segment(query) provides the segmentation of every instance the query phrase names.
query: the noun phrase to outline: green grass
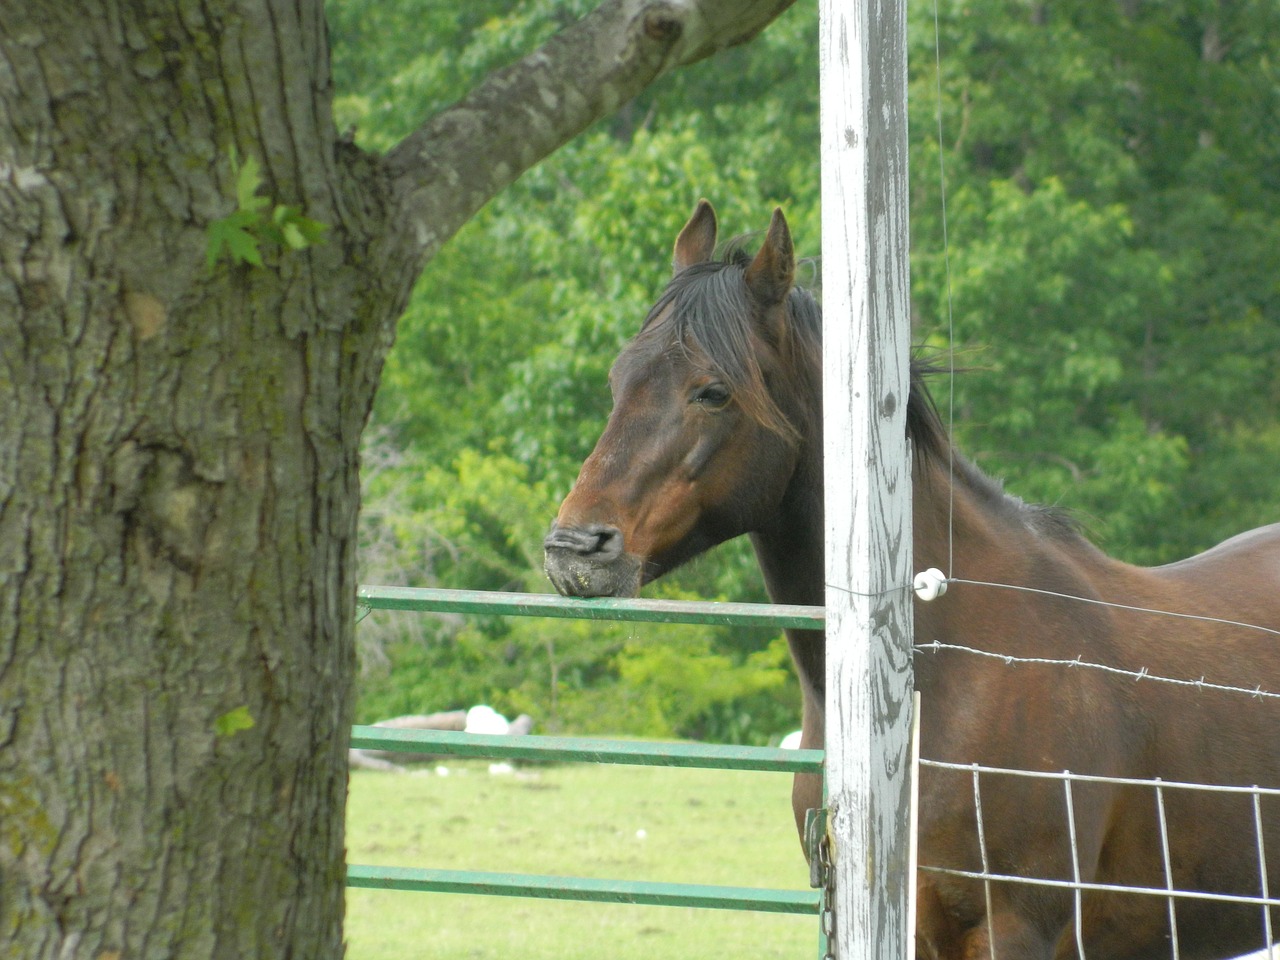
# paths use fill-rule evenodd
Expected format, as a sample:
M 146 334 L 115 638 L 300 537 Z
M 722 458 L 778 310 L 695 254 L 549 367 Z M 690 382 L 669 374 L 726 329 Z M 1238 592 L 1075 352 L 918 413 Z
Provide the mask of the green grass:
M 450 775 L 352 772 L 348 816 L 348 858 L 351 863 L 483 870 L 801 889 L 807 887 L 807 871 L 792 824 L 789 776 L 762 773 L 580 765 L 527 767 L 513 776 L 489 776 L 486 762 L 449 763 Z M 724 956 L 750 960 L 813 958 L 818 947 L 815 918 L 718 910 L 599 904 L 370 890 L 347 890 L 347 929 L 349 960 L 596 960 L 696 960 Z

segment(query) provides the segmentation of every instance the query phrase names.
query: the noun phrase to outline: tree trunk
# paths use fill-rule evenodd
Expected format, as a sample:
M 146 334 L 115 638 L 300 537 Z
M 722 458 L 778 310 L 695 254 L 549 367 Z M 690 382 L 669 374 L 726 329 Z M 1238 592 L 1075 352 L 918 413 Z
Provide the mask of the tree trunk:
M 517 67 L 384 163 L 340 141 L 332 127 L 325 27 L 320 1 L 172 4 L 141 0 L 125 4 L 4 3 L 0 17 L 0 958 L 336 957 L 342 955 L 343 827 L 353 671 L 358 442 L 399 312 L 421 265 L 495 190 L 669 68 L 755 34 L 790 1 L 612 2 L 574 28 L 577 45 L 611 43 L 595 77 L 563 42 L 529 58 L 522 90 Z M 262 267 L 224 259 L 208 268 L 206 228 L 237 208 L 231 152 L 260 164 L 268 212 L 287 203 L 329 226 L 327 242 L 301 251 L 262 243 Z M 537 121 L 537 150 L 506 128 L 513 105 Z M 490 169 L 462 192 L 441 169 Z M 593 95 L 584 106 L 567 87 L 566 75 Z
M 383 228 L 378 200 L 341 163 L 324 89 L 325 37 L 318 4 L 253 12 L 203 6 L 109 11 L 79 4 L 11 4 L 4 13 L 4 130 L 0 363 L 0 583 L 0 957 L 323 957 L 341 954 L 345 753 L 349 733 L 358 445 L 399 299 L 375 285 L 368 250 Z M 260 157 L 269 194 L 333 226 L 333 241 L 300 254 L 265 250 L 265 268 L 205 263 L 205 225 L 233 206 L 228 151 L 235 143 L 240 157 Z

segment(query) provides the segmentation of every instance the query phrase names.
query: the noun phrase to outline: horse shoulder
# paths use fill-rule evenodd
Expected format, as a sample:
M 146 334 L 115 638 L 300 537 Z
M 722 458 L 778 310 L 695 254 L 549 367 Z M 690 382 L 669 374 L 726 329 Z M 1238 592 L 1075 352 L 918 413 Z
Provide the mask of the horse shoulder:
M 1272 524 L 1241 533 L 1203 552 L 1179 561 L 1150 569 L 1150 575 L 1170 590 L 1172 603 L 1178 604 L 1178 597 L 1186 598 L 1180 604 L 1167 608 L 1179 612 L 1189 598 L 1200 608 L 1189 612 L 1243 621 L 1274 630 L 1280 629 L 1280 524 Z
M 1170 575 L 1199 574 L 1201 570 L 1215 570 L 1219 568 L 1232 568 L 1247 564 L 1258 564 L 1258 572 L 1280 578 L 1280 522 L 1242 532 L 1196 555 L 1153 569 L 1153 571 Z

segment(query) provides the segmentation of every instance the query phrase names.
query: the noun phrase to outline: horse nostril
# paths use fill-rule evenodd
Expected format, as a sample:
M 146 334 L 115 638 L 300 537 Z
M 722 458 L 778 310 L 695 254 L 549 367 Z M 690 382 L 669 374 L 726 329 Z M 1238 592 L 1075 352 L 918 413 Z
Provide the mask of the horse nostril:
M 605 527 L 595 530 L 596 544 L 593 552 L 607 559 L 611 559 L 621 555 L 623 551 L 623 539 L 621 531 L 614 527 Z
M 545 538 L 544 547 L 549 550 L 565 550 L 595 559 L 610 560 L 623 554 L 623 537 L 621 531 L 615 527 L 601 524 L 592 524 L 584 527 L 556 527 Z

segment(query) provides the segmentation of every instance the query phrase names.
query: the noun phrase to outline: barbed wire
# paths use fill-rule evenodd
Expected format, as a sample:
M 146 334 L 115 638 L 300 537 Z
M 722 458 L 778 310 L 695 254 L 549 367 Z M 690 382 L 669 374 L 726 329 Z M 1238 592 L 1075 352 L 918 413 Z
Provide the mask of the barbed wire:
M 1280 699 L 1280 693 L 1265 691 L 1260 687 L 1250 688 L 1216 683 L 1208 680 L 1203 676 L 1196 680 L 1173 678 L 1151 673 L 1145 667 L 1135 671 L 1083 660 L 1081 656 L 1071 659 L 1025 657 L 993 652 L 936 640 L 931 642 L 914 644 L 914 650 L 926 652 L 953 651 L 999 660 L 1006 664 L 1046 665 L 1090 669 L 1130 678 L 1136 681 L 1145 680 L 1210 691 L 1245 694 L 1257 699 Z
M 1146 668 L 1133 670 L 1087 661 L 1080 656 L 1070 659 L 1039 657 L 1025 657 L 979 649 L 960 644 L 936 640 L 913 645 L 917 652 L 953 651 L 999 660 L 1008 665 L 1018 664 L 1047 665 L 1090 669 L 1130 678 L 1135 681 L 1146 680 L 1202 690 L 1247 695 L 1257 699 L 1280 699 L 1280 693 L 1263 690 L 1260 685 L 1252 688 L 1214 682 L 1203 676 L 1197 679 L 1167 677 L 1152 673 Z M 1255 631 L 1280 637 L 1280 630 L 1243 621 L 1133 605 L 1078 596 L 1035 587 L 947 576 L 944 583 L 1018 591 L 1137 613 L 1212 623 Z M 870 593 L 856 591 L 828 583 L 827 587 L 846 594 L 868 599 L 880 599 L 895 593 L 912 591 L 912 584 L 902 585 Z
M 1260 685 L 1250 688 L 1210 681 L 1203 675 L 1198 679 L 1173 678 L 1151 673 L 1146 667 L 1134 670 L 1086 661 L 1080 656 L 1070 659 L 1035 657 L 1019 657 L 936 640 L 932 642 L 914 645 L 916 650 L 933 651 L 948 650 L 1000 660 L 1011 665 L 1015 663 L 1085 668 L 1130 678 L 1135 681 L 1146 680 L 1202 690 L 1247 695 L 1255 699 L 1280 699 L 1280 693 L 1263 690 Z M 1251 630 L 1280 637 L 1280 630 L 1242 621 L 1133 605 L 1083 597 L 1035 587 L 953 577 L 948 577 L 946 582 L 1030 593 L 1131 612 L 1205 622 Z

